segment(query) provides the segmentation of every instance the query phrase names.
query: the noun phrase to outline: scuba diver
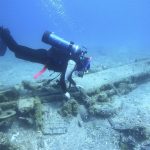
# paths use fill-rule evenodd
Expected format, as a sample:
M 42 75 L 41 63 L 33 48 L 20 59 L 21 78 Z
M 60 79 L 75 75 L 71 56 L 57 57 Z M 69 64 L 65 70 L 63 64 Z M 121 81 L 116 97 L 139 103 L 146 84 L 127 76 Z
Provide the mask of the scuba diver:
M 46 31 L 43 35 L 42 40 L 44 43 L 49 44 L 52 46 L 49 50 L 41 49 L 34 49 L 24 46 L 20 45 L 15 41 L 11 35 L 9 30 L 5 28 L 1 27 L 0 28 L 0 56 L 4 56 L 6 51 L 7 47 L 13 52 L 17 58 L 32 62 L 39 63 L 44 65 L 44 68 L 38 73 L 34 76 L 34 78 L 38 78 L 46 69 L 61 73 L 59 83 L 64 94 L 66 98 L 70 99 L 70 95 L 67 88 L 66 81 L 68 81 L 70 85 L 76 86 L 76 84 L 72 77 L 73 72 L 77 72 L 76 73 L 79 77 L 83 77 L 84 73 L 88 71 L 90 68 L 90 64 L 91 58 L 86 56 L 87 52 L 84 47 L 80 47 L 72 42 L 69 42 L 59 37 L 52 32 L 50 32 Z M 75 62 L 75 63 L 72 69 L 71 70 L 67 69 L 69 68 L 68 62 L 71 60 Z

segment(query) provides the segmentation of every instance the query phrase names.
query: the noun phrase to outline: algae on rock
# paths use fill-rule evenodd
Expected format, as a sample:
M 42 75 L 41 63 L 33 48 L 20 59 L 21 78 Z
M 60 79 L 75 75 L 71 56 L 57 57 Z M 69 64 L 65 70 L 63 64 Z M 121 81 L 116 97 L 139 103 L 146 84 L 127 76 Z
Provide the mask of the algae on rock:
M 89 109 L 88 108 L 90 114 L 102 117 L 108 117 L 112 116 L 118 112 L 121 108 L 122 106 L 122 102 L 120 101 L 112 100 L 114 101 L 99 103 L 99 104 L 97 103 L 93 105 L 90 106 Z
M 70 116 L 76 116 L 78 113 L 78 104 L 76 100 L 72 99 L 70 100 L 68 100 L 59 111 L 60 114 L 65 117 Z
M 42 126 L 42 107 L 41 100 L 37 97 L 31 97 L 29 98 L 23 98 L 19 100 L 18 105 L 18 109 L 20 113 L 19 115 L 20 115 L 19 119 L 26 122 L 27 123 L 31 125 L 33 125 L 34 122 L 36 127 L 37 130 L 41 130 Z M 34 120 L 36 121 L 33 122 L 33 120 Z
M 4 110 L 11 109 L 15 110 L 17 107 L 17 101 L 9 101 L 11 102 L 6 102 L 0 103 L 0 108 Z
M 110 100 L 107 94 L 108 93 L 102 92 L 99 94 L 98 93 L 97 101 L 100 102 L 108 102 Z
M 18 111 L 22 114 L 27 114 L 31 112 L 32 110 L 33 112 L 34 104 L 34 100 L 36 100 L 32 97 L 28 97 L 30 98 L 23 98 L 19 99 L 18 104 Z
M 4 102 L 8 102 L 17 100 L 19 97 L 19 92 L 20 91 L 16 90 L 16 88 L 12 87 L 14 88 L 10 88 L 0 91 L 0 103 Z
M 42 104 L 40 99 L 38 98 L 36 98 L 34 102 L 35 107 L 34 105 L 35 114 L 34 117 L 35 115 L 35 122 L 36 128 L 38 131 L 42 129 L 43 116 L 42 112 L 43 114 L 42 109 Z
M 33 83 L 32 81 L 32 83 L 29 81 L 22 81 L 22 87 L 23 85 L 24 89 L 34 91 L 39 87 L 35 82 Z

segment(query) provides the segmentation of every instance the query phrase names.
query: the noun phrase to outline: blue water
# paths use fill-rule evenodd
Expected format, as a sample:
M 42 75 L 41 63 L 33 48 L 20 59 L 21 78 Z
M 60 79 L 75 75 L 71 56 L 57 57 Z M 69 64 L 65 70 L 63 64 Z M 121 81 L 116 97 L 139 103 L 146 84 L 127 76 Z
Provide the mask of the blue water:
M 90 52 L 92 53 L 95 51 L 100 51 L 99 55 L 100 54 L 108 54 L 113 53 L 114 55 L 119 51 L 123 51 L 128 52 L 132 55 L 137 52 L 144 54 L 149 54 L 150 44 L 150 18 L 149 20 L 150 12 L 150 0 L 107 0 L 103 1 L 97 0 L 90 1 L 80 0 L 34 0 L 1 0 L 0 7 L 0 24 L 10 29 L 13 35 L 18 42 L 25 45 L 36 48 L 43 47 L 49 47 L 40 41 L 42 35 L 45 30 L 49 30 L 54 32 L 66 39 L 76 42 L 77 44 L 84 45 L 88 47 Z M 127 53 L 121 53 L 120 56 Z
M 150 57 L 150 0 L 0 0 L 0 26 L 8 27 L 16 41 L 20 44 L 34 48 L 44 48 L 48 49 L 50 45 L 47 45 L 41 41 L 42 34 L 47 30 L 54 32 L 61 37 L 69 41 L 73 41 L 77 44 L 86 46 L 90 54 L 94 63 L 90 66 L 94 68 L 94 67 L 108 68 L 118 64 L 131 62 L 137 59 Z M 79 144 L 83 150 L 84 146 L 95 150 L 100 149 L 99 145 L 109 150 L 114 149 L 106 147 L 109 145 L 115 146 L 117 144 L 116 140 L 120 137 L 110 130 L 110 125 L 103 120 L 99 120 L 98 124 L 92 124 L 92 128 L 86 131 L 82 125 L 82 122 L 78 121 L 78 125 L 81 123 L 81 130 L 76 130 L 77 122 L 76 120 L 75 125 L 71 125 L 71 130 L 69 129 L 69 135 L 72 128 L 75 132 L 71 135 L 57 139 L 53 136 L 48 140 L 46 145 L 56 147 L 55 149 L 62 149 L 60 147 L 65 144 L 65 148 L 69 145 L 73 150 Z M 43 65 L 33 63 L 17 59 L 12 54 L 8 49 L 5 56 L 0 58 L 0 89 L 8 85 L 19 83 L 23 80 L 29 80 L 34 81 L 33 76 L 43 68 Z M 118 118 L 118 124 L 125 125 L 122 122 L 128 123 L 132 125 L 132 115 L 134 120 L 138 120 L 135 123 L 136 127 L 140 121 L 145 125 L 149 119 L 149 111 L 147 111 L 149 107 L 149 84 L 136 91 L 128 96 L 129 95 L 123 97 L 124 104 L 123 107 L 124 110 Z M 31 131 L 27 132 L 21 128 L 21 130 L 9 130 L 12 139 L 18 136 L 18 139 L 21 139 L 21 146 L 25 144 L 30 146 L 30 143 L 28 136 L 33 134 Z M 48 71 L 38 79 L 46 78 L 50 79 Z M 137 144 L 131 136 L 129 136 L 129 142 Z M 90 130 L 96 126 L 97 133 L 95 135 L 94 130 Z M 21 138 L 22 136 L 28 137 L 25 141 Z M 37 145 L 42 145 L 47 142 L 41 142 Z M 35 144 L 33 136 L 33 141 L 31 141 L 31 145 Z M 54 110 L 49 108 L 51 114 Z M 105 77 L 101 77 L 103 82 Z M 54 119 L 50 115 L 49 119 Z M 87 123 L 86 129 L 89 127 Z M 90 132 L 89 136 L 86 132 Z M 105 80 L 107 81 L 107 75 Z

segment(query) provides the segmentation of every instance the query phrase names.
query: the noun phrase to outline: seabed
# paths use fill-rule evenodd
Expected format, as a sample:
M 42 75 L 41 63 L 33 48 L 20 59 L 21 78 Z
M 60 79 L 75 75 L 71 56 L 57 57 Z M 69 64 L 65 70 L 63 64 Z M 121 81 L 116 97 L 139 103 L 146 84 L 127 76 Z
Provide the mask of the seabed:
M 71 99 L 69 100 L 65 99 L 58 85 L 54 82 L 50 82 L 46 79 L 35 82 L 27 81 L 22 81 L 22 83 L 9 87 L 0 87 L 0 150 L 71 150 L 132 150 L 150 150 L 150 105 L 149 101 L 150 97 L 150 59 L 144 59 L 129 64 L 103 70 L 100 71 L 96 68 L 92 70 L 82 79 L 75 78 L 76 82 L 82 87 L 78 88 L 70 87 Z

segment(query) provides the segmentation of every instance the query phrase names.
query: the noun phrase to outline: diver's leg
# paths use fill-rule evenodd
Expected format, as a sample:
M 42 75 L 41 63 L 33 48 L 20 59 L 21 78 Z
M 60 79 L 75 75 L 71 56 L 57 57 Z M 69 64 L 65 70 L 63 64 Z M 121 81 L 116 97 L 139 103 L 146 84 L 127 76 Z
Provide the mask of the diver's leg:
M 3 28 L 1 29 L 0 27 L 0 36 L 7 46 L 12 52 L 14 52 L 16 57 L 21 59 L 33 62 L 41 63 L 42 64 L 46 64 L 48 59 L 47 58 L 47 50 L 43 49 L 37 49 L 37 50 L 27 47 L 17 44 L 17 43 L 13 38 L 10 33 L 9 30 Z
M 37 50 L 29 48 L 24 46 L 18 45 L 17 47 L 17 51 L 15 51 L 15 55 L 17 58 L 33 62 L 44 64 L 46 65 L 47 63 L 48 58 L 47 57 L 47 50 L 43 49 L 35 49 Z
M 2 39 L 9 49 L 13 51 L 16 47 L 18 45 L 16 41 L 14 40 L 10 34 L 9 30 L 5 28 L 1 27 L 0 28 L 0 38 Z

